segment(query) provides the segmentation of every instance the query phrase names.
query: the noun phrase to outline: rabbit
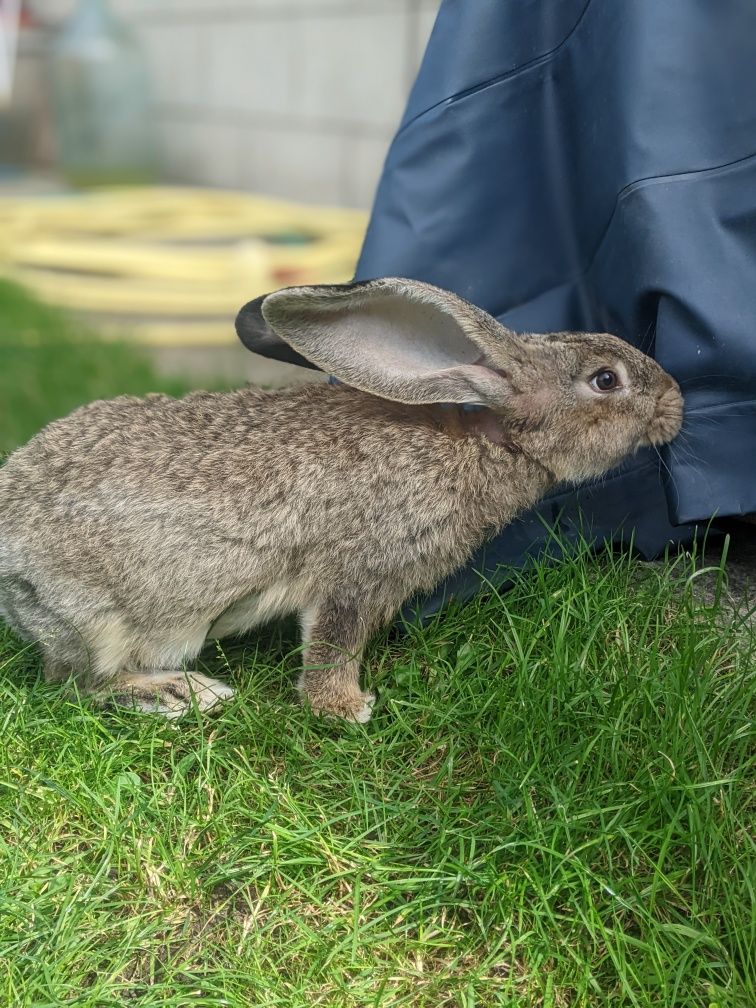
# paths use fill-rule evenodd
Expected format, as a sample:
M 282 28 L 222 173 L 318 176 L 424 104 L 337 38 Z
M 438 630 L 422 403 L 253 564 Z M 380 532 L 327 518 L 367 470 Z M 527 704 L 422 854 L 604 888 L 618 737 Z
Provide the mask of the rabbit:
M 101 704 L 118 703 L 174 718 L 196 706 L 203 711 L 232 696 L 232 688 L 191 668 L 205 640 L 236 635 L 283 614 L 299 614 L 304 651 L 298 690 L 315 712 L 366 723 L 376 696 L 360 687 L 360 657 L 367 640 L 415 593 L 427 591 L 466 562 L 479 545 L 561 482 L 574 483 L 600 476 L 642 445 L 660 445 L 673 439 L 681 426 L 682 401 L 678 385 L 656 362 L 613 335 L 580 333 L 516 334 L 458 296 L 417 280 L 385 278 L 360 283 L 284 288 L 242 308 L 238 321 L 240 332 L 251 327 L 338 380 L 268 391 L 252 387 L 222 393 L 195 392 L 179 399 L 159 394 L 94 402 L 47 426 L 0 468 L 0 613 L 19 634 L 41 645 L 47 681 L 71 681 Z

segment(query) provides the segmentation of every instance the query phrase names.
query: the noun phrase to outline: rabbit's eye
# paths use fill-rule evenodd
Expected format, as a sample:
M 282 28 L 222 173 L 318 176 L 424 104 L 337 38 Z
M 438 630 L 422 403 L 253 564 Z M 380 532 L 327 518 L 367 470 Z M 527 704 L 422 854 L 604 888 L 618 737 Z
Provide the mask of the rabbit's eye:
M 617 375 L 613 370 L 603 369 L 592 376 L 589 382 L 592 388 L 598 392 L 608 392 L 617 389 L 620 383 Z

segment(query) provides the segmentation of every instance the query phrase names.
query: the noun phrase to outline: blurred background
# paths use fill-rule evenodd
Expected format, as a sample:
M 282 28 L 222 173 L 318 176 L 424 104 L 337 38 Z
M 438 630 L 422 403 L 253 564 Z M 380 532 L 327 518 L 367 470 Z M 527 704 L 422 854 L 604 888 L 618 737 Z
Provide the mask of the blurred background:
M 243 301 L 291 283 L 344 281 L 352 276 L 384 158 L 396 129 L 434 21 L 439 0 L 165 0 L 0 0 L 0 352 L 0 451 L 6 451 L 48 419 L 85 400 L 122 391 L 236 384 L 249 379 L 268 385 L 318 377 L 252 356 L 236 344 L 232 318 Z

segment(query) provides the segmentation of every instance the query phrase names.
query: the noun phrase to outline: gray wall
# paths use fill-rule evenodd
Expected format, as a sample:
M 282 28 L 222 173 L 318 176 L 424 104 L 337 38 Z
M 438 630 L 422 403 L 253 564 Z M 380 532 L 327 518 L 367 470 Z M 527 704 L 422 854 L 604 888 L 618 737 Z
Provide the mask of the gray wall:
M 132 24 L 143 41 L 153 76 L 164 169 L 170 179 L 260 191 L 303 200 L 369 207 L 387 148 L 400 118 L 438 7 L 436 0 L 113 0 L 113 7 Z

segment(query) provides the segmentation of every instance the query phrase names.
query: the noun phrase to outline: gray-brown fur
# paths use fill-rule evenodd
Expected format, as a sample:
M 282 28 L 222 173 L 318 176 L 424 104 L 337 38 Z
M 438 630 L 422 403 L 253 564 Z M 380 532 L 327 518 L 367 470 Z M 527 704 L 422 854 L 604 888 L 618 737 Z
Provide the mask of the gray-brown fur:
M 191 693 L 202 709 L 231 694 L 229 687 L 189 670 L 206 637 L 235 635 L 279 614 L 299 612 L 306 646 L 300 689 L 316 710 L 367 721 L 374 698 L 359 686 L 359 657 L 366 641 L 412 593 L 429 589 L 466 560 L 483 539 L 539 500 L 555 483 L 599 476 L 644 442 L 662 443 L 678 433 L 682 404 L 676 385 L 654 362 L 620 341 L 605 335 L 515 336 L 477 309 L 432 288 L 433 298 L 460 327 L 460 364 L 454 374 L 423 359 L 423 343 L 434 341 L 435 315 L 406 368 L 418 381 L 397 373 L 390 337 L 363 376 L 357 344 L 343 366 L 330 349 L 331 334 L 342 322 L 331 310 L 318 333 L 317 292 L 302 288 L 287 297 L 297 306 L 296 324 L 309 327 L 308 351 L 323 346 L 322 357 L 338 376 L 366 388 L 315 384 L 271 393 L 252 388 L 226 393 L 196 393 L 179 400 L 159 395 L 93 403 L 50 425 L 11 457 L 0 473 L 0 612 L 20 633 L 42 644 L 49 679 L 75 677 L 79 690 L 176 717 L 189 706 Z M 598 395 L 583 388 L 590 373 L 609 365 L 623 368 L 629 379 L 622 394 Z M 397 297 L 424 305 L 428 286 L 393 280 L 388 326 L 395 323 Z M 486 408 L 472 413 L 424 402 L 429 389 L 462 402 L 483 398 Z M 346 293 L 342 299 L 350 334 L 358 330 L 363 293 L 351 304 Z M 276 330 L 283 340 L 290 336 L 285 313 Z

